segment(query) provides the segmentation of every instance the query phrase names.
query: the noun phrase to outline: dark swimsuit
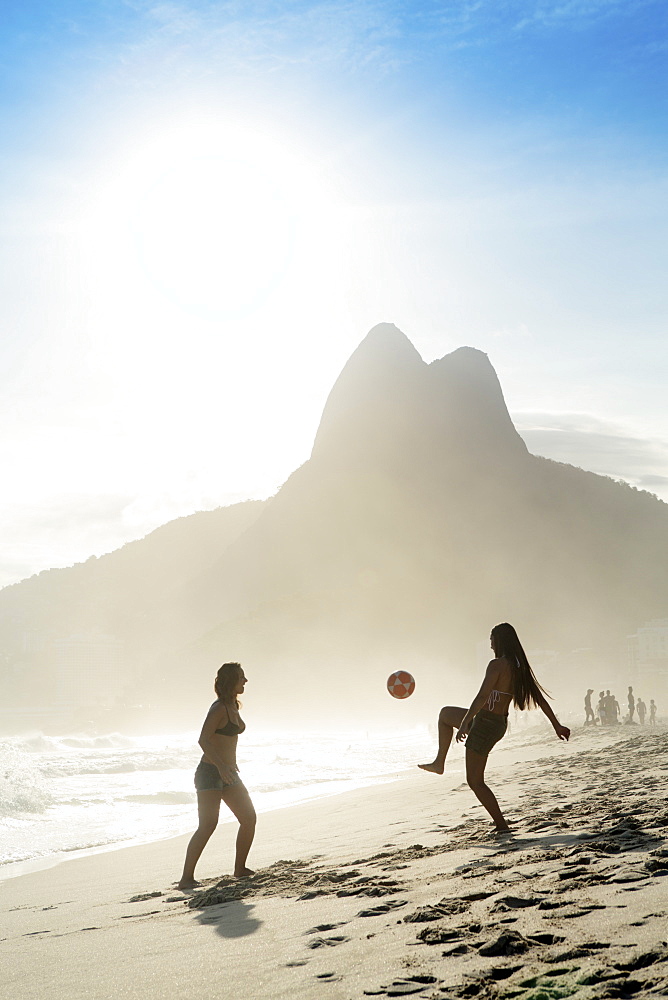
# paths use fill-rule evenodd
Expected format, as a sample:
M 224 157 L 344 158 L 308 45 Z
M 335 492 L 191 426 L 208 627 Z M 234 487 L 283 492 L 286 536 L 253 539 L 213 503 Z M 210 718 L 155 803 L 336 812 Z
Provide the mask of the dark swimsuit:
M 241 725 L 239 726 L 230 721 L 229 720 L 225 727 L 215 730 L 215 733 L 220 735 L 231 736 L 238 735 L 244 732 L 246 726 L 240 718 Z
M 196 791 L 211 790 L 222 790 L 242 783 L 240 777 L 230 782 L 223 781 L 216 765 L 205 760 L 204 755 L 195 772 L 194 779 Z M 235 724 L 230 719 L 224 727 L 215 730 L 216 734 L 227 736 L 236 736 L 244 732 L 246 726 L 239 716 L 240 725 Z
M 487 756 L 493 747 L 505 734 L 508 722 L 508 716 L 496 713 L 491 710 L 500 700 L 501 695 L 512 697 L 511 693 L 494 690 L 490 695 L 487 704 L 488 708 L 480 710 L 476 715 L 466 740 L 466 748 L 482 756 Z

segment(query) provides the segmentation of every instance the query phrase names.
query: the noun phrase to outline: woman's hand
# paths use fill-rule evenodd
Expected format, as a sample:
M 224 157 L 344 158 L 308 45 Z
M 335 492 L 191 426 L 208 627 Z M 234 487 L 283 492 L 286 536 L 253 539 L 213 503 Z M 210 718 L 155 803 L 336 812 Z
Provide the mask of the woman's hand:
M 559 724 L 560 725 L 555 726 L 555 732 L 560 740 L 568 741 L 570 736 L 571 730 L 567 727 L 563 726 Z
M 458 731 L 456 735 L 456 742 L 464 742 L 468 734 L 471 727 L 471 720 L 465 717 L 462 722 Z
M 239 781 L 239 773 L 233 765 L 225 764 L 218 764 L 217 767 L 222 780 L 226 785 L 235 784 Z

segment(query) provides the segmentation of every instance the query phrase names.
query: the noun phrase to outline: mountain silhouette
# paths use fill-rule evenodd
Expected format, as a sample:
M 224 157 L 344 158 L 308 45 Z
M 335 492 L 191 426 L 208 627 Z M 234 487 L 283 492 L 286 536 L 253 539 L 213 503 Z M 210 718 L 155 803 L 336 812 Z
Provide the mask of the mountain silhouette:
M 668 595 L 668 506 L 653 496 L 607 478 L 530 454 L 511 422 L 496 373 L 485 353 L 465 346 L 427 365 L 404 334 L 389 323 L 373 328 L 345 365 L 327 400 L 310 457 L 271 499 L 180 519 L 110 555 L 69 569 L 53 570 L 0 591 L 1 638 L 9 662 L 6 700 L 25 703 L 28 689 L 53 690 L 53 668 L 46 656 L 25 652 L 27 631 L 48 643 L 72 634 L 97 632 L 123 641 L 123 656 L 116 680 L 120 702 L 150 704 L 163 721 L 189 719 L 201 708 L 217 665 L 227 659 L 241 659 L 251 679 L 254 705 L 269 718 L 284 717 L 299 703 L 301 718 L 369 717 L 389 671 L 406 666 L 445 697 L 450 687 L 467 689 L 469 702 L 478 683 L 476 646 L 499 620 L 513 621 L 528 647 L 559 653 L 559 674 L 546 680 L 559 691 L 583 680 L 573 651 L 586 647 L 608 672 L 624 668 L 627 635 L 648 619 L 664 616 Z M 335 678 L 347 678 L 346 698 L 333 697 Z M 91 688 L 101 680 L 91 672 Z
M 434 457 L 435 439 L 440 458 L 449 460 L 459 457 L 473 461 L 485 460 L 500 449 L 509 454 L 527 454 L 526 446 L 512 424 L 495 371 L 484 353 L 469 347 L 463 347 L 427 366 L 406 336 L 393 325 L 384 323 L 373 328 L 351 357 L 336 382 L 326 403 L 311 457 L 345 465 L 355 460 L 394 461 L 401 467 L 416 449 L 421 457 Z

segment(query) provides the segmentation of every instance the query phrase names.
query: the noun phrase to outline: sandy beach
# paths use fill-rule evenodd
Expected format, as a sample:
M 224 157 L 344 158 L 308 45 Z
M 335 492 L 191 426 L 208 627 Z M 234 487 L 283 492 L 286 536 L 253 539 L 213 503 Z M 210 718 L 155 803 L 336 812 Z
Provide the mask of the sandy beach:
M 577 729 L 568 745 L 550 736 L 500 747 L 491 755 L 487 776 L 512 824 L 514 835 L 498 840 L 458 769 L 441 777 L 419 771 L 392 782 L 263 814 L 251 860 L 257 876 L 238 882 L 228 876 L 235 826 L 222 824 L 204 855 L 198 872 L 203 888 L 190 898 L 175 890 L 187 838 L 182 837 L 77 859 L 5 881 L 0 885 L 4 995 L 23 1000 L 140 998 L 328 998 L 346 1000 L 368 996 L 569 998 L 668 996 L 668 730 L 620 726 L 612 731 Z M 462 768 L 460 747 L 451 767 Z

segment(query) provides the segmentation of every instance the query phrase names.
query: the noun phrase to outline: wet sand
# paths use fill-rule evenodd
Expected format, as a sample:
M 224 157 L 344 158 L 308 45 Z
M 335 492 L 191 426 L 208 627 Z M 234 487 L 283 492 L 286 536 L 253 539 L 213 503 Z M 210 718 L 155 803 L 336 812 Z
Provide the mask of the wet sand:
M 559 743 L 550 733 L 515 737 L 491 757 L 487 775 L 512 825 L 514 835 L 499 840 L 458 772 L 440 777 L 420 771 L 392 782 L 262 815 L 251 863 L 259 869 L 255 877 L 235 882 L 228 874 L 235 828 L 222 825 L 201 861 L 202 889 L 188 897 L 175 889 L 187 837 L 78 859 L 7 881 L 1 885 L 3 984 L 8 996 L 20 998 L 218 998 L 351 1000 L 365 996 L 443 998 L 668 997 L 668 730 L 619 727 L 613 731 L 576 729 L 569 744 Z M 462 767 L 461 747 L 451 766 Z

